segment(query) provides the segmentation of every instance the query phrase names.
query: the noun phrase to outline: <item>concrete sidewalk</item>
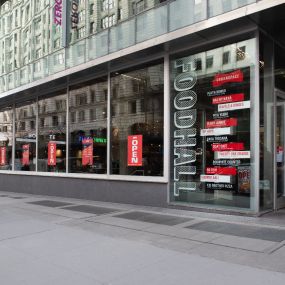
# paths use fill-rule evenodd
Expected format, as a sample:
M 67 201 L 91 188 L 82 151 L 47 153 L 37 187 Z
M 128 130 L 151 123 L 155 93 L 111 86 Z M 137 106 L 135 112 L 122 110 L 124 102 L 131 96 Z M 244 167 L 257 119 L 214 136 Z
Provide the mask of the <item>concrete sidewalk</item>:
M 124 285 L 149 284 L 242 284 L 284 284 L 285 276 L 285 215 L 281 212 L 278 216 L 270 215 L 258 218 L 252 217 L 231 216 L 209 213 L 192 212 L 188 211 L 96 202 L 81 200 L 0 192 L 0 280 L 3 285 L 25 284 L 30 285 L 63 284 L 93 284 L 120 284 Z

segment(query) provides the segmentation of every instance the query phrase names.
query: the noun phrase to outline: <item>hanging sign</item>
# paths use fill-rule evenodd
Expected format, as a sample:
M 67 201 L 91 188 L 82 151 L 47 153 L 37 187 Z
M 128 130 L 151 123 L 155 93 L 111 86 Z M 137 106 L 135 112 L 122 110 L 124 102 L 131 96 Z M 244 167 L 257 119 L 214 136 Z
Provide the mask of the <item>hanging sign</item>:
M 49 142 L 48 145 L 48 165 L 51 166 L 56 166 L 56 143 L 54 142 Z
M 220 112 L 225 111 L 229 111 L 242 109 L 246 109 L 250 108 L 250 101 L 243 101 L 241 102 L 236 102 L 232 103 L 220 104 L 218 106 L 218 111 Z
M 243 82 L 244 78 L 243 73 L 241 70 L 237 70 L 235 71 L 230 73 L 226 73 L 222 74 L 222 73 L 215 75 L 215 77 L 213 81 L 212 82 L 212 86 L 214 87 L 218 87 L 224 84 L 234 82 Z
M 244 143 L 237 143 L 232 142 L 228 143 L 222 143 L 224 144 L 217 143 L 213 143 L 212 146 L 212 151 L 230 151 L 234 150 L 235 151 L 239 151 L 244 150 Z
M 230 118 L 228 119 L 222 119 L 207 121 L 206 124 L 206 128 L 213 128 L 224 127 L 237 126 L 237 118 Z
M 83 139 L 82 142 L 83 149 L 82 152 L 82 166 L 93 165 L 93 139 L 91 138 L 87 138 L 89 139 Z
M 226 127 L 224 128 L 215 128 L 201 129 L 200 131 L 200 135 L 203 136 L 214 136 L 229 135 L 233 134 L 233 129 L 230 127 Z
M 244 101 L 244 93 L 237 93 L 239 94 L 234 94 L 222 96 L 220 96 L 212 98 L 212 104 L 218 104 L 234 102 Z
M 207 167 L 206 170 L 206 174 L 211 175 L 216 175 L 214 174 L 221 175 L 236 175 L 237 173 L 237 171 L 235 167 Z
M 205 182 L 222 183 L 231 183 L 231 180 L 232 182 L 231 176 L 227 175 L 200 175 L 200 180 L 201 182 Z
M 6 155 L 6 147 L 1 147 L 0 150 L 0 165 L 3 166 L 7 164 Z
M 132 136 L 128 136 L 128 166 L 142 166 L 142 152 L 143 140 L 143 136 L 141 135 L 130 135 Z
M 23 166 L 31 164 L 30 163 L 30 145 L 28 144 L 26 144 L 22 146 L 22 164 Z
M 217 151 L 219 152 L 215 152 L 215 159 L 249 159 L 250 157 L 250 151 Z

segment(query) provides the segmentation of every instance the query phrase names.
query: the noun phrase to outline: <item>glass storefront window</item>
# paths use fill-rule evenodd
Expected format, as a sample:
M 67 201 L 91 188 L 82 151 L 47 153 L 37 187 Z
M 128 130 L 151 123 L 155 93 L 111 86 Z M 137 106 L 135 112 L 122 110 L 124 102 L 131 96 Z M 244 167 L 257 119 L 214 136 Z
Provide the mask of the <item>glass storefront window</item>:
M 107 78 L 103 78 L 94 81 L 81 84 L 72 87 L 69 95 L 69 127 L 70 131 L 69 154 L 69 172 L 78 173 L 92 173 L 103 174 L 107 173 L 107 93 Z
M 36 101 L 30 101 L 23 104 L 16 106 L 15 112 L 16 116 L 15 121 L 15 169 L 17 171 L 36 171 Z
M 57 93 L 61 95 L 59 95 L 39 100 L 38 105 L 39 116 L 38 121 L 38 171 L 47 172 L 66 172 L 66 104 L 67 96 L 65 92 L 66 91 L 62 91 Z
M 131 71 L 113 73 L 111 79 L 111 174 L 150 176 L 163 176 L 163 108 L 164 104 L 163 97 L 163 64 L 158 64 Z
M 12 156 L 13 134 L 13 111 L 11 107 L 0 110 L 0 170 L 11 170 L 12 168 Z
M 172 90 L 171 102 L 172 110 L 171 137 L 171 166 L 172 174 L 171 193 L 172 201 L 179 202 L 205 204 L 211 206 L 218 206 L 243 209 L 248 209 L 252 208 L 251 202 L 254 195 L 254 188 L 250 185 L 252 169 L 251 159 L 252 157 L 250 135 L 251 95 L 255 91 L 250 89 L 254 79 L 255 57 L 255 40 L 252 39 L 192 55 L 174 58 L 171 62 Z

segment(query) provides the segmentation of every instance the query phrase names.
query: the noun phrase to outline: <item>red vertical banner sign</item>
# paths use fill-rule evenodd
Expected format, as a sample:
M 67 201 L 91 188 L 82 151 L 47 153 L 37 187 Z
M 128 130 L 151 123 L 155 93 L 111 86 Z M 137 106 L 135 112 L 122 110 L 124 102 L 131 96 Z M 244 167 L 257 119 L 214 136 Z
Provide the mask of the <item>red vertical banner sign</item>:
M 7 164 L 6 157 L 6 147 L 1 147 L 0 150 L 0 165 L 3 166 Z
M 30 163 L 30 145 L 28 144 L 26 144 L 22 146 L 22 164 L 23 166 L 31 164 Z
M 130 135 L 132 136 L 128 136 L 128 166 L 142 166 L 142 156 L 143 140 L 143 136 L 141 135 Z
M 87 138 L 82 140 L 82 144 L 83 148 L 82 153 L 82 166 L 93 165 L 93 139 L 91 138 Z
M 49 142 L 48 145 L 48 165 L 51 166 L 56 166 L 56 143 L 54 142 Z

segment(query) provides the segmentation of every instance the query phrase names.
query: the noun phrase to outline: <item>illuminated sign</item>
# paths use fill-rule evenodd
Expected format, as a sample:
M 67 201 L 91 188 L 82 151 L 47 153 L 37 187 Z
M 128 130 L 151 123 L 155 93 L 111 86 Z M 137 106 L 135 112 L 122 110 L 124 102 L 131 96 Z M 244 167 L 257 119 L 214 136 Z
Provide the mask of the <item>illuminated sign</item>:
M 79 139 L 80 144 L 83 140 L 88 139 L 92 139 L 94 143 L 100 143 L 105 144 L 107 143 L 107 139 L 106 138 L 94 137 L 90 137 L 80 136 Z

